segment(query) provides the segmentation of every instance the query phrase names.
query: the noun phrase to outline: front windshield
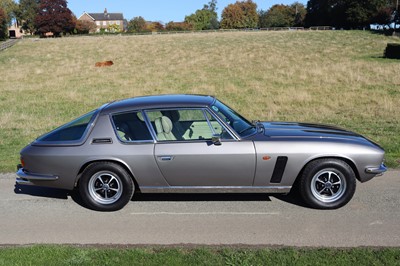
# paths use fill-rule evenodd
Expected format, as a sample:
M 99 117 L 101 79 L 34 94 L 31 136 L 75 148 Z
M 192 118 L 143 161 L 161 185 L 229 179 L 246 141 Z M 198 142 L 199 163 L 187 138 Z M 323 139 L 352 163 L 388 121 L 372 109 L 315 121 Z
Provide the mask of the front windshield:
M 233 128 L 238 134 L 241 137 L 247 136 L 251 134 L 255 133 L 256 130 L 254 125 L 242 116 L 228 106 L 217 100 L 213 106 L 211 108 L 217 113 L 219 117 Z

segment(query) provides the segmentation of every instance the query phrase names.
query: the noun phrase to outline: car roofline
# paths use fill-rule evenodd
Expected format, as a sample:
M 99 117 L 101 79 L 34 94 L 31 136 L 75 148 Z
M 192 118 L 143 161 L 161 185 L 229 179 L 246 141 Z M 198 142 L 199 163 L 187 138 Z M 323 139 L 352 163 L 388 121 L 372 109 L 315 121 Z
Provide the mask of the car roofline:
M 102 106 L 100 111 L 102 114 L 106 114 L 126 111 L 131 110 L 136 110 L 151 109 L 160 108 L 183 107 L 205 107 L 211 105 L 216 101 L 215 97 L 210 95 L 192 94 L 165 94 L 163 95 L 152 95 L 142 96 L 119 100 L 108 103 Z

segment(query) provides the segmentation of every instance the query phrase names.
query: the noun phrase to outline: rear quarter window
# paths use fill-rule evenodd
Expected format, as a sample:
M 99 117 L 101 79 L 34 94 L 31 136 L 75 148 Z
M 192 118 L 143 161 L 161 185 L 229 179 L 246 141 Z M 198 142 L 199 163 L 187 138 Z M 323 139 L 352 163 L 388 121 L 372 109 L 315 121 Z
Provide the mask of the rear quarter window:
M 90 124 L 94 119 L 97 110 L 95 110 L 80 117 L 42 136 L 37 139 L 37 142 L 66 142 L 77 141 L 81 140 L 84 136 Z

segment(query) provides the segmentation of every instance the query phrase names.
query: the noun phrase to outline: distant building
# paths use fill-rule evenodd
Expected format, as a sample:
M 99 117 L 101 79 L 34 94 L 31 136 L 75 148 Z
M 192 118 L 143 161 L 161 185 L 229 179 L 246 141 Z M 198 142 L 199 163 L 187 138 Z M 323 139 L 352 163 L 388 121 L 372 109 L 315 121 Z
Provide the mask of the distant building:
M 21 38 L 25 35 L 26 35 L 25 31 L 23 30 L 22 29 L 17 22 L 14 22 L 8 29 L 9 34 L 9 38 Z
M 127 26 L 127 22 L 124 18 L 122 13 L 108 13 L 106 8 L 103 13 L 89 13 L 85 12 L 77 19 L 80 20 L 84 20 L 91 21 L 95 23 L 97 27 L 97 32 L 100 32 L 103 28 L 105 31 L 109 31 L 115 29 L 115 27 L 119 27 L 120 32 L 121 31 L 125 31 Z

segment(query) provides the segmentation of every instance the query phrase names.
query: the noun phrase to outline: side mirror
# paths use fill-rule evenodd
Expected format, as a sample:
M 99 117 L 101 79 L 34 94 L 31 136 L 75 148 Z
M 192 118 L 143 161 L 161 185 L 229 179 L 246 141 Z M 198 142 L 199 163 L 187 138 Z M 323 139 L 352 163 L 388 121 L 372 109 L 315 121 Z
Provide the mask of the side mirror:
M 214 145 L 219 145 L 223 144 L 221 142 L 221 136 L 218 134 L 213 134 L 212 138 L 211 140 Z

